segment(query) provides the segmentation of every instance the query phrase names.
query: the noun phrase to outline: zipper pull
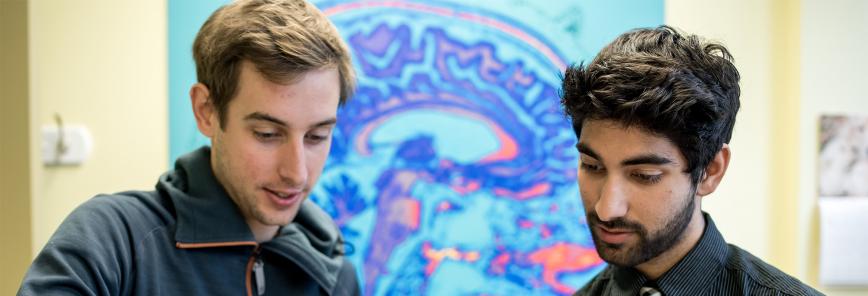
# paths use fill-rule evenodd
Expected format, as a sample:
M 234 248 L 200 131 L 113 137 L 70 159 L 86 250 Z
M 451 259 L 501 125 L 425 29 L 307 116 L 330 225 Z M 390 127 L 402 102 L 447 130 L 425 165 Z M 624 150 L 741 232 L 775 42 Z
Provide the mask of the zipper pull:
M 257 292 L 260 296 L 265 294 L 265 281 L 263 265 L 261 258 L 257 258 L 253 266 L 253 270 L 256 283 L 257 287 Z

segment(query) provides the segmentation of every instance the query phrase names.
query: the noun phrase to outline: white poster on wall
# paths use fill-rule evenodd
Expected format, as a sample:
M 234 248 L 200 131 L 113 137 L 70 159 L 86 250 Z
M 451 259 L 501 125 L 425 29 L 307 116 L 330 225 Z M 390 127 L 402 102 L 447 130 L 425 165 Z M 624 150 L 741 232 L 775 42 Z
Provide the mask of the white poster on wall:
M 868 229 L 868 197 L 829 198 L 823 197 L 820 201 L 820 283 L 829 286 L 868 286 Z

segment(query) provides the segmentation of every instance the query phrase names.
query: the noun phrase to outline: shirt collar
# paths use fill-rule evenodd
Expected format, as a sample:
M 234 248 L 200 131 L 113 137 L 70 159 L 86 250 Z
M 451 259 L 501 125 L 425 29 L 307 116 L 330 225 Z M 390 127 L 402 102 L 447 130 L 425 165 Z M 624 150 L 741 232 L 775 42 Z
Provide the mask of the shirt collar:
M 611 295 L 638 295 L 639 290 L 647 280 L 643 275 L 634 268 L 622 267 L 611 265 L 612 269 L 612 275 L 614 284 L 611 288 Z
M 715 225 L 709 214 L 703 212 L 703 216 L 706 222 L 705 230 L 697 245 L 678 263 L 660 278 L 657 283 L 664 295 L 685 295 L 700 294 L 694 289 L 711 286 L 707 284 L 715 278 L 724 270 L 726 259 L 728 255 L 728 249 L 727 244 Z

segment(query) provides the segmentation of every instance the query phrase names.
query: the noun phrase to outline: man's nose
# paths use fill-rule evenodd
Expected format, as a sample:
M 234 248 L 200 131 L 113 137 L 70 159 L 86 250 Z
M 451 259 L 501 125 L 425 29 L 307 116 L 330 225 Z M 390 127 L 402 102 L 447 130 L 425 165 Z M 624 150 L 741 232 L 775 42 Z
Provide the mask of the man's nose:
M 294 139 L 284 144 L 279 153 L 279 163 L 278 172 L 282 181 L 291 185 L 292 186 L 301 186 L 306 184 L 307 177 L 305 151 L 304 142 L 304 138 L 299 139 Z
M 617 177 L 607 177 L 603 182 L 602 186 L 599 193 L 599 198 L 594 208 L 600 220 L 605 221 L 611 221 L 618 218 L 624 217 L 629 207 L 623 180 Z

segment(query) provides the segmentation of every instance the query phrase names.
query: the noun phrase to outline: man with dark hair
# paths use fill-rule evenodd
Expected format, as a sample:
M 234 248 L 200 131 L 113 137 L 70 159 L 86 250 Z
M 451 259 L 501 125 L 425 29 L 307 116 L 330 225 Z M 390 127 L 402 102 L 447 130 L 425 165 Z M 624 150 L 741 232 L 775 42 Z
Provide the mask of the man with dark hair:
M 731 155 L 729 144 L 739 104 L 739 75 L 726 48 L 719 44 L 706 42 L 694 35 L 683 35 L 671 28 L 663 26 L 655 29 L 640 29 L 623 34 L 603 49 L 590 64 L 569 67 L 564 75 L 562 103 L 579 140 L 577 146 L 580 156 L 578 179 L 581 196 L 594 243 L 600 256 L 610 265 L 575 295 L 818 295 L 818 292 L 739 248 L 726 243 L 709 215 L 701 211 L 701 199 L 715 190 L 725 174 Z
M 302 0 L 240 0 L 217 9 L 202 26 L 192 47 L 199 81 L 189 91 L 198 129 L 211 140 L 211 147 L 203 147 L 179 158 L 174 169 L 160 177 L 155 191 L 132 191 L 94 197 L 71 213 L 35 259 L 17 294 L 21 295 L 360 295 L 355 269 L 345 257 L 344 242 L 334 221 L 307 198 L 323 169 L 329 150 L 337 110 L 352 94 L 355 82 L 348 49 L 329 20 L 314 6 Z

